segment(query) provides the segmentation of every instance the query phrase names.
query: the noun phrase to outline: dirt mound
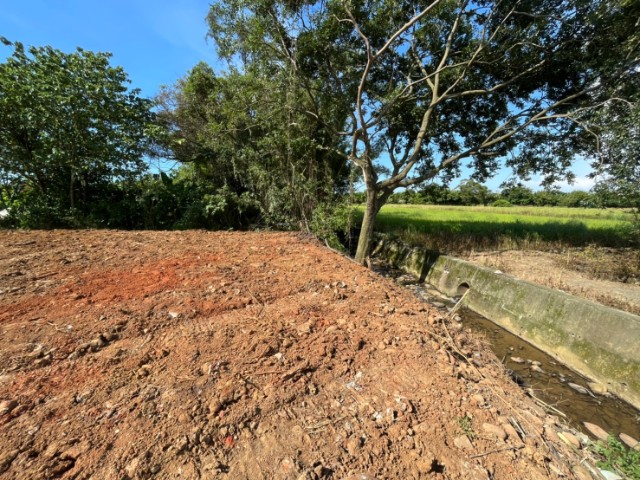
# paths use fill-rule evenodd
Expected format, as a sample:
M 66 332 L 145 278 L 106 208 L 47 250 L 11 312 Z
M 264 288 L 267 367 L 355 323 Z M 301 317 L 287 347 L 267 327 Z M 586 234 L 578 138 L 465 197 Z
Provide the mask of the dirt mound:
M 292 234 L 248 233 L 55 231 L 51 232 L 0 232 L 0 479 L 58 478 L 83 479 L 192 478 L 266 479 L 555 478 L 561 475 L 590 479 L 578 456 L 553 433 L 561 427 L 509 381 L 500 363 L 479 339 L 421 303 L 397 286 L 306 238 Z

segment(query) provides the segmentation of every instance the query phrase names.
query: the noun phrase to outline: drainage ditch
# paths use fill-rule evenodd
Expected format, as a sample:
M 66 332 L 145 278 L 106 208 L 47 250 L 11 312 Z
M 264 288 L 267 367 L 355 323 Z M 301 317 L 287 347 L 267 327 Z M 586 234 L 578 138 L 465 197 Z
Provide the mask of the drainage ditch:
M 595 423 L 614 435 L 625 433 L 636 439 L 640 438 L 640 411 L 627 403 L 609 394 L 595 394 L 588 389 L 589 380 L 571 370 L 540 350 L 487 319 L 463 307 L 457 313 L 456 320 L 462 322 L 463 326 L 484 335 L 490 344 L 493 351 L 502 361 L 513 379 L 524 388 L 531 389 L 535 397 L 557 410 L 568 424 L 586 433 L 582 422 Z M 373 267 L 376 272 L 397 282 L 412 291 L 418 298 L 435 306 L 445 312 L 451 309 L 457 300 L 445 296 L 427 284 L 419 282 L 416 277 L 382 263 L 376 263 Z M 469 287 L 461 284 L 457 294 L 461 297 Z

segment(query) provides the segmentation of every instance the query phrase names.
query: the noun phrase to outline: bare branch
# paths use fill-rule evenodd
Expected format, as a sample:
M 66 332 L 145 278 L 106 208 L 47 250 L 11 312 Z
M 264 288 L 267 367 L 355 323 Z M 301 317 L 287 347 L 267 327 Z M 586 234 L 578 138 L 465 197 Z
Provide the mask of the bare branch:
M 433 2 L 423 10 L 412 18 L 393 34 L 385 44 L 375 55 L 375 59 L 379 58 L 398 38 L 410 28 L 414 25 L 430 12 L 433 8 L 437 6 L 443 0 L 436 0 Z

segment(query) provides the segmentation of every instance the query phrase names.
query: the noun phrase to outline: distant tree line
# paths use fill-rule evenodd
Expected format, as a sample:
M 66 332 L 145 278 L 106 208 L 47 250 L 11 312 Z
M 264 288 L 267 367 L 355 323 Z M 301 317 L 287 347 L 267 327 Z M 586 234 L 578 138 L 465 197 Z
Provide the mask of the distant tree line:
M 504 207 L 515 206 L 554 206 L 576 208 L 635 208 L 636 204 L 631 196 L 621 195 L 616 191 L 601 184 L 589 191 L 578 190 L 567 192 L 551 189 L 535 191 L 521 184 L 507 185 L 498 192 L 494 192 L 484 185 L 473 180 L 464 180 L 455 189 L 439 184 L 431 184 L 419 189 L 411 189 L 393 194 L 389 199 L 388 204 L 422 204 L 476 206 L 480 205 Z M 364 203 L 364 193 L 357 193 L 357 200 Z

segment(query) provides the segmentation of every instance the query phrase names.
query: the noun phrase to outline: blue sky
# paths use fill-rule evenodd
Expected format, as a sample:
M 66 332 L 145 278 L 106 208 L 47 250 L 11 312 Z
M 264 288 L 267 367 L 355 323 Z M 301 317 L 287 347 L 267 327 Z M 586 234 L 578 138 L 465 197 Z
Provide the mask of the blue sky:
M 48 45 L 66 52 L 71 52 L 77 47 L 95 51 L 112 52 L 112 65 L 121 65 L 129 75 L 132 87 L 140 88 L 143 96 L 152 97 L 157 93 L 162 85 L 170 85 L 183 76 L 199 61 L 205 61 L 218 70 L 222 67 L 217 61 L 213 45 L 206 41 L 207 26 L 205 20 L 210 4 L 209 0 L 17 0 L 0 0 L 0 36 L 29 45 L 40 46 Z M 589 169 L 585 162 L 575 162 L 576 183 L 572 186 L 561 185 L 562 190 L 589 189 L 593 182 L 585 177 Z M 499 189 L 499 184 L 509 177 L 511 172 L 504 170 L 486 184 L 493 190 Z M 0 62 L 13 52 L 11 48 L 0 45 Z M 526 185 L 536 189 L 539 183 L 535 178 Z
M 140 88 L 144 96 L 151 97 L 157 93 L 161 85 L 173 83 L 202 59 L 213 65 L 216 60 L 213 46 L 206 42 L 207 27 L 205 21 L 210 2 L 206 0 L 83 0 L 2 0 L 0 10 L 0 34 L 11 40 L 37 46 L 50 45 L 67 53 L 79 46 L 85 49 L 113 53 L 112 64 L 122 66 L 128 74 L 134 87 Z M 11 53 L 11 48 L 0 46 L 0 58 L 4 58 Z

